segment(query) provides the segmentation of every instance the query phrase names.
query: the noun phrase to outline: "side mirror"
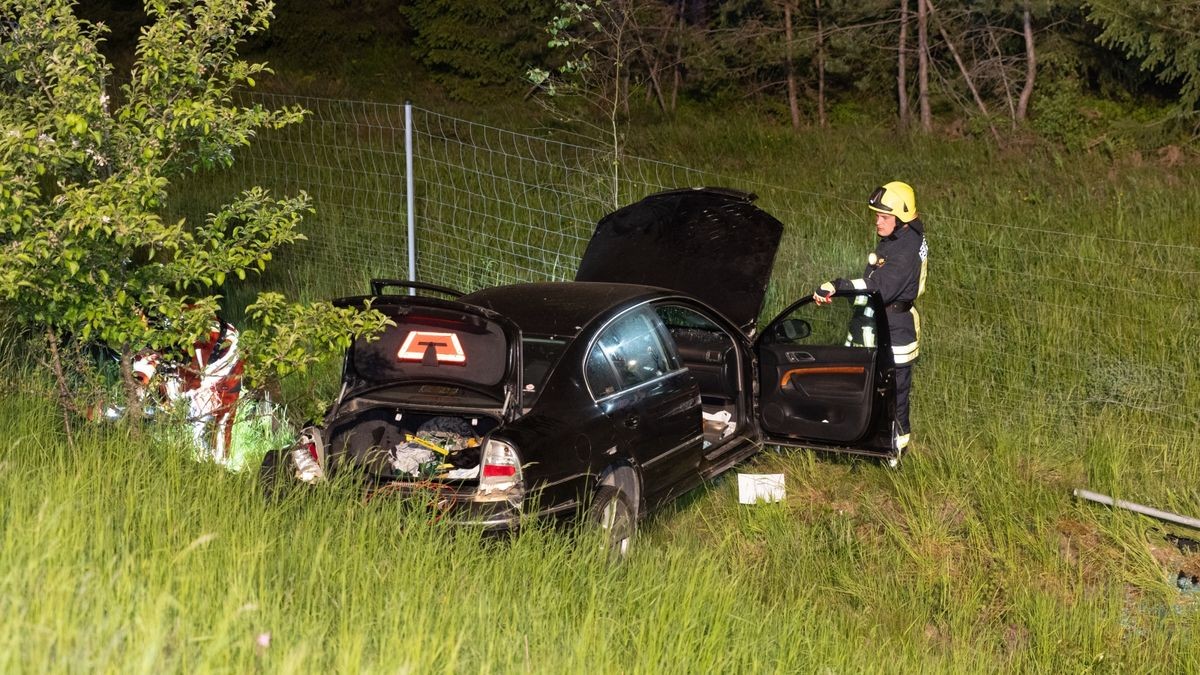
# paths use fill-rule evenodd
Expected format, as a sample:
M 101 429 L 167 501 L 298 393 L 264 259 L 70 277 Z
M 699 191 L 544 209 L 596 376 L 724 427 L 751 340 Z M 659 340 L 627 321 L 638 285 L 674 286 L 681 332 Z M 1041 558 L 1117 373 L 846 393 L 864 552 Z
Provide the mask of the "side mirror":
M 792 318 L 781 321 L 775 328 L 773 334 L 774 342 L 798 342 L 810 336 L 812 332 L 810 323 L 803 319 L 797 318 Z

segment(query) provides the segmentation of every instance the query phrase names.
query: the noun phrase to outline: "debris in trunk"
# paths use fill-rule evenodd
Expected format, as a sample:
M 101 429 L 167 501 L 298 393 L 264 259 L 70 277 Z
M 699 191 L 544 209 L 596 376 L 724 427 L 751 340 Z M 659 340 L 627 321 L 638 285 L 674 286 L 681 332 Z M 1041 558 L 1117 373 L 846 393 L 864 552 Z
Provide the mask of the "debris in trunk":
M 419 427 L 416 434 L 405 434 L 405 441 L 394 446 L 389 453 L 389 462 L 397 473 L 415 478 L 440 476 L 452 480 L 461 480 L 473 478 L 478 474 L 480 455 L 480 438 L 470 424 L 462 418 L 451 416 L 433 417 Z

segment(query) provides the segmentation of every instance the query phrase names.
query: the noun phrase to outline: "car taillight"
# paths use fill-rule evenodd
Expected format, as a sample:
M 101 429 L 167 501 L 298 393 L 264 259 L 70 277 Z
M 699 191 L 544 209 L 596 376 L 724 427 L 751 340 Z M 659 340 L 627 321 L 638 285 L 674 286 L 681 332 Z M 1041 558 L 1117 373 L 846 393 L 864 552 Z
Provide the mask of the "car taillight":
M 311 483 L 322 480 L 325 476 L 322 464 L 322 451 L 319 431 L 309 428 L 302 432 L 297 443 L 290 452 L 296 471 L 296 478 L 302 481 Z
M 489 478 L 510 477 L 515 475 L 516 467 L 511 466 L 491 465 L 484 465 L 483 472 L 483 476 Z
M 509 444 L 498 440 L 488 439 L 485 444 L 481 456 L 481 476 L 479 486 L 479 492 L 485 494 L 497 490 L 509 490 L 520 483 L 522 478 L 519 458 L 514 447 Z

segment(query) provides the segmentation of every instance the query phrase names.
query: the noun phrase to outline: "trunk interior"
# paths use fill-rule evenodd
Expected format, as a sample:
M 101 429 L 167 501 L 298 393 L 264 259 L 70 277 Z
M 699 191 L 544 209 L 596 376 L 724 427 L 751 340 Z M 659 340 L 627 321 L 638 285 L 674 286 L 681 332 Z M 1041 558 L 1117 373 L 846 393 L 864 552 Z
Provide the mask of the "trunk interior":
M 390 406 L 382 406 L 355 414 L 352 418 L 331 428 L 326 446 L 332 471 L 353 467 L 381 482 L 394 481 L 428 481 L 460 484 L 478 482 L 479 463 L 484 437 L 499 425 L 499 421 L 491 416 L 406 410 Z

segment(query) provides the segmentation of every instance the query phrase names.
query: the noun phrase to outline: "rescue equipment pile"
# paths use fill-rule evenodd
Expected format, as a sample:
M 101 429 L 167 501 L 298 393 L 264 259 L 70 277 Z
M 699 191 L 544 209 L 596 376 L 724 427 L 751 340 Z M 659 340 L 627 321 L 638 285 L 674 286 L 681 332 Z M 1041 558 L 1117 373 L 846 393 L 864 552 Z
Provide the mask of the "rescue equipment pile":
M 267 450 L 291 439 L 278 417 L 280 413 L 265 395 L 251 398 L 244 395 L 242 379 L 244 366 L 239 349 L 239 332 L 232 324 L 215 316 L 208 332 L 197 340 L 187 352 L 163 353 L 151 350 L 139 351 L 131 365 L 143 414 L 148 419 L 161 417 L 185 423 L 197 461 L 213 461 L 235 472 L 256 463 Z M 124 406 L 99 403 L 91 418 L 119 419 L 127 413 Z

